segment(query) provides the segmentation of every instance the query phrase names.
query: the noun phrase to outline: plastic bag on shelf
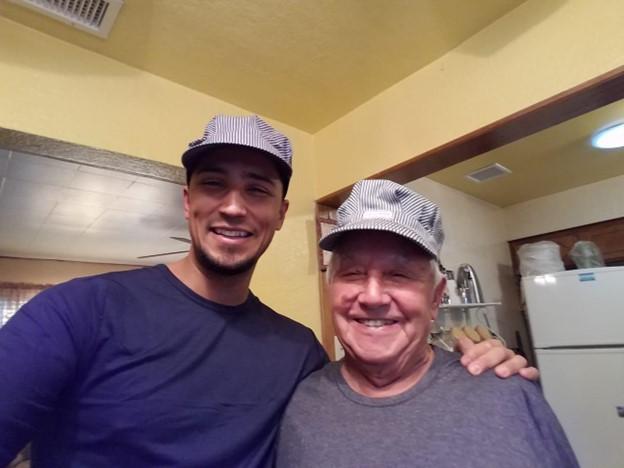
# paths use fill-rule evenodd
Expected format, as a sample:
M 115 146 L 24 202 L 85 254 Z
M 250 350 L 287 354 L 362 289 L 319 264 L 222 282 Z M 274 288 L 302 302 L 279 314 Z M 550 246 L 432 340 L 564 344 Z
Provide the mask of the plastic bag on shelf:
M 523 244 L 517 251 L 520 264 L 520 272 L 522 276 L 528 276 L 539 275 L 557 272 L 566 270 L 561 257 L 560 248 L 557 243 L 550 241 L 541 241 L 533 243 Z
M 578 268 L 592 268 L 605 266 L 603 257 L 598 247 L 594 242 L 588 241 L 577 241 L 572 248 L 570 252 L 570 256 Z

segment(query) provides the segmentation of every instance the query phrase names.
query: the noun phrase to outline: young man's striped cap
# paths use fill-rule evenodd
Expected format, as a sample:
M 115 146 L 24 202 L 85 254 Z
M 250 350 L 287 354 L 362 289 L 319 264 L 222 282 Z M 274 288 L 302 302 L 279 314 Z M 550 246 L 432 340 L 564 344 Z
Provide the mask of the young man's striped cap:
M 182 162 L 187 171 L 191 172 L 200 158 L 210 155 L 210 150 L 223 145 L 238 145 L 257 149 L 265 153 L 274 161 L 284 187 L 284 194 L 286 193 L 292 173 L 292 149 L 290 141 L 286 136 L 276 130 L 256 115 L 244 116 L 217 115 L 206 125 L 203 136 L 191 142 L 182 156 Z

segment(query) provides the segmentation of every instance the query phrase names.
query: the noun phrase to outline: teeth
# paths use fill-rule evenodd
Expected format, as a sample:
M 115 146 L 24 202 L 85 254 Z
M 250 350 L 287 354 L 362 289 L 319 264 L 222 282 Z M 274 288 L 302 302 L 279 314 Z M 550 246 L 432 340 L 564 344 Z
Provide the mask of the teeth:
M 249 233 L 245 231 L 233 230 L 229 230 L 225 229 L 215 228 L 214 231 L 218 234 L 223 235 L 229 237 L 236 237 L 241 238 L 250 236 L 250 233 Z
M 367 326 L 376 328 L 381 327 L 385 325 L 391 325 L 395 323 L 395 321 L 394 320 L 384 319 L 358 319 L 357 321 L 362 324 Z

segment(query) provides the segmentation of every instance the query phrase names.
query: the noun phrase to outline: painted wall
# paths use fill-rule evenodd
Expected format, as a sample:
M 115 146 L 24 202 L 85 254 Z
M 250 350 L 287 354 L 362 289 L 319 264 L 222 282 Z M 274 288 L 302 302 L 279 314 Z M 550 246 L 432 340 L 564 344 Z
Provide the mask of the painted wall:
M 317 196 L 323 196 L 463 135 L 624 64 L 624 29 L 622 25 L 624 3 L 619 0 L 603 0 L 599 6 L 593 0 L 528 0 L 444 56 L 393 86 L 319 132 L 315 136 L 318 187 Z
M 512 346 L 516 345 L 514 331 L 519 330 L 525 344 L 527 342 L 526 329 L 520 313 L 520 304 L 514 281 L 507 241 L 520 238 L 612 219 L 624 216 L 624 175 L 608 179 L 503 208 L 498 207 L 426 178 L 411 182 L 407 186 L 422 194 L 440 206 L 446 238 L 442 252 L 442 262 L 446 268 L 456 272 L 460 263 L 469 263 L 474 267 L 479 277 L 486 300 L 504 304 L 494 313 L 489 311 L 490 322 L 496 321 L 500 333 Z
M 503 306 L 487 309 L 488 318 L 494 327 L 507 341 L 510 346 L 516 346 L 515 330 L 525 336 L 526 330 L 521 317 L 518 296 L 515 289 L 510 256 L 506 241 L 505 218 L 505 210 L 461 192 L 426 178 L 422 178 L 407 185 L 436 203 L 441 208 L 445 238 L 441 259 L 445 268 L 456 272 L 460 264 L 467 263 L 473 266 L 478 276 L 485 300 L 489 302 L 501 302 Z
M 78 277 L 86 276 L 115 271 L 123 271 L 137 268 L 137 266 L 129 265 L 120 265 L 96 263 L 76 262 L 52 260 L 40 260 L 0 257 L 0 282 L 4 282 L 38 284 L 57 284 Z
M 624 217 L 624 176 L 619 176 L 575 188 L 510 206 L 505 209 L 506 237 L 511 240 L 554 231 L 617 218 Z
M 478 274 L 486 301 L 503 302 L 495 313 L 489 309 L 490 322 L 496 321 L 500 333 L 512 346 L 516 345 L 514 333 L 517 329 L 521 334 L 524 343 L 528 343 L 525 325 L 521 317 L 519 299 L 514 280 L 507 241 L 515 239 L 612 219 L 624 216 L 624 205 L 621 200 L 624 189 L 624 176 L 618 176 L 599 182 L 590 184 L 503 208 L 498 207 L 426 178 L 422 178 L 407 185 L 439 205 L 441 209 L 446 238 L 442 252 L 442 262 L 446 268 L 456 272 L 460 263 L 470 263 Z
M 529 0 L 441 58 L 403 80 L 313 136 L 281 124 L 275 124 L 291 136 L 297 153 L 289 218 L 257 272 L 252 288 L 270 305 L 320 332 L 314 248 L 312 200 L 444 143 L 612 69 L 624 63 L 624 30 L 621 26 L 624 3 L 618 0 L 603 0 L 598 9 L 592 0 Z M 240 108 L 70 45 L 0 18 L 0 126 L 178 165 L 179 155 L 186 143 L 199 134 L 205 121 L 216 112 L 245 112 Z
M 12 129 L 176 165 L 187 143 L 201 135 L 205 123 L 216 113 L 247 113 L 245 110 L 45 35 L 0 17 L 0 127 Z M 313 139 L 311 135 L 280 123 L 272 122 L 292 139 L 295 151 L 293 179 L 289 196 L 291 204 L 286 223 L 258 268 L 252 287 L 255 293 L 275 309 L 307 325 L 320 335 L 317 276 L 315 267 L 313 218 L 314 180 Z

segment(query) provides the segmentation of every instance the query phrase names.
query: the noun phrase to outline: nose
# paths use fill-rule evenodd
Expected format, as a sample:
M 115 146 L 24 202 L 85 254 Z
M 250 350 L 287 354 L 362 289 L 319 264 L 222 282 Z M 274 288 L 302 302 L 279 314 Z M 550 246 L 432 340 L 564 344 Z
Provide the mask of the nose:
M 239 191 L 235 190 L 230 190 L 224 198 L 220 207 L 221 214 L 231 217 L 240 217 L 246 215 L 246 205 L 243 197 Z
M 387 306 L 390 302 L 390 297 L 386 291 L 383 283 L 379 278 L 369 277 L 364 284 L 362 289 L 358 297 L 358 300 L 363 308 L 373 309 Z

